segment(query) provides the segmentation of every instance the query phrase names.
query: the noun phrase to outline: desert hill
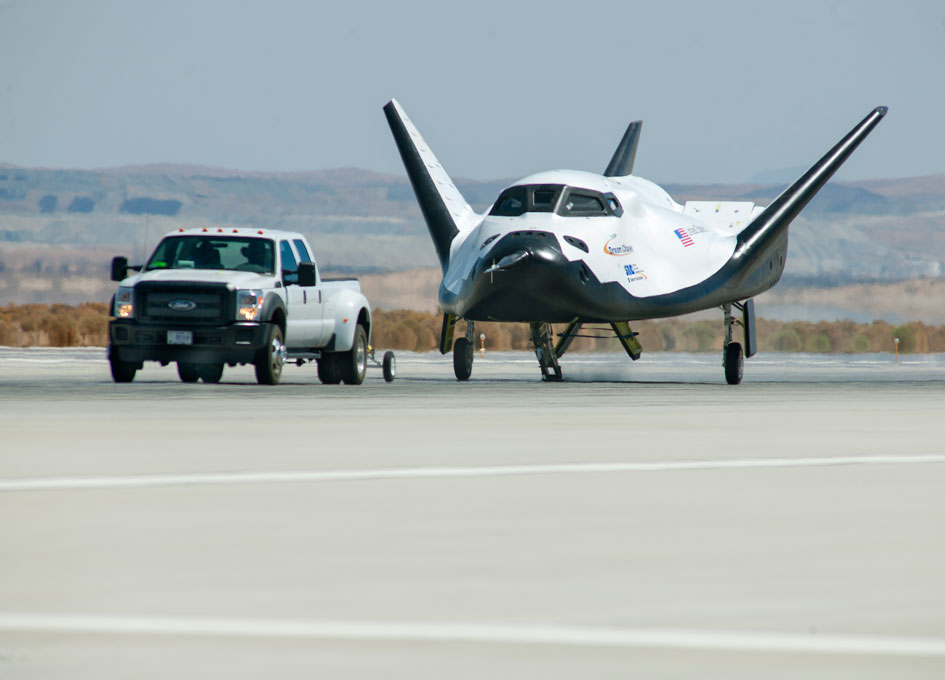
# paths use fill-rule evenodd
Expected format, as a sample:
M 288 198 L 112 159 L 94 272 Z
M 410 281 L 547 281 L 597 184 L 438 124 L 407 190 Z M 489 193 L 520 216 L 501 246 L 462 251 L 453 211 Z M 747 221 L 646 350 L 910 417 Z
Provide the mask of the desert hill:
M 143 259 L 163 233 L 181 226 L 236 226 L 289 229 L 305 233 L 314 244 L 321 267 L 329 272 L 387 275 L 376 296 L 382 307 L 391 304 L 385 291 L 396 285 L 406 293 L 427 278 L 413 279 L 409 287 L 395 272 L 436 267 L 435 255 L 407 178 L 351 168 L 295 173 L 264 173 L 178 165 L 156 165 L 90 170 L 28 168 L 0 165 L 0 299 L 9 302 L 77 302 L 108 299 L 107 265 L 111 255 L 126 254 L 134 261 Z M 829 286 L 871 285 L 941 277 L 945 271 L 945 175 L 926 177 L 828 184 L 793 224 L 786 274 L 776 291 L 802 286 L 814 291 Z M 676 200 L 750 200 L 767 205 L 783 188 L 783 184 L 663 185 Z M 480 181 L 458 180 L 458 187 L 478 210 L 485 209 L 510 180 Z

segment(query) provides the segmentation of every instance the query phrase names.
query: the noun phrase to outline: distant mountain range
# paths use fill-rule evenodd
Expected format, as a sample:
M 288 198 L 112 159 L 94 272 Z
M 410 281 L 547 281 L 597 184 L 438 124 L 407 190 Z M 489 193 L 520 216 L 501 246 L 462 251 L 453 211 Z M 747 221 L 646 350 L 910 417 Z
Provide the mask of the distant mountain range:
M 66 265 L 81 271 L 81 258 L 112 251 L 141 259 L 163 233 L 179 226 L 235 226 L 289 229 L 304 232 L 316 246 L 322 267 L 341 272 L 383 272 L 437 265 L 434 251 L 407 179 L 353 168 L 297 173 L 242 172 L 195 166 L 157 165 L 96 170 L 60 170 L 0 165 L 0 272 L 19 269 L 17 252 L 39 253 L 70 249 L 87 252 Z M 927 177 L 828 184 L 794 223 L 785 280 L 797 282 L 839 284 L 942 276 L 945 271 L 945 175 Z M 679 203 L 691 199 L 750 200 L 763 205 L 775 198 L 784 185 L 762 184 L 724 185 L 668 185 L 663 185 Z M 485 209 L 510 180 L 484 182 L 461 180 L 456 183 L 476 209 Z

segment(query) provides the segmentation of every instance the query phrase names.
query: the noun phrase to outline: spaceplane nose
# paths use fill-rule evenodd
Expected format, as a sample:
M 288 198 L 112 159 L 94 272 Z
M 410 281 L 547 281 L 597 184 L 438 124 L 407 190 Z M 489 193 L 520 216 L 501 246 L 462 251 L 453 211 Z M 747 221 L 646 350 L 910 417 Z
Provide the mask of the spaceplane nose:
M 506 271 L 528 264 L 535 265 L 544 264 L 567 263 L 553 234 L 546 232 L 529 230 L 506 233 L 483 258 L 487 264 L 482 273 Z
M 498 271 L 502 271 L 510 269 L 515 266 L 522 263 L 533 255 L 528 249 L 522 249 L 503 256 L 497 261 L 493 257 L 493 264 L 485 269 L 483 273 L 493 273 Z

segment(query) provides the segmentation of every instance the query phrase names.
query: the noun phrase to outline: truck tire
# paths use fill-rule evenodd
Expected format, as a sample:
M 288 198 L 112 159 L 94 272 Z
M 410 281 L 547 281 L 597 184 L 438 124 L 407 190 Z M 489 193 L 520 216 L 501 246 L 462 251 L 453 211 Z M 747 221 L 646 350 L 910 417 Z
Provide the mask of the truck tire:
M 341 373 L 338 360 L 338 356 L 334 353 L 324 352 L 317 363 L 317 370 L 319 379 L 322 384 L 329 384 L 336 385 L 341 382 Z
M 269 324 L 266 346 L 259 350 L 254 361 L 256 379 L 259 384 L 274 385 L 280 381 L 285 355 L 285 348 L 282 330 L 276 324 Z
M 386 351 L 383 356 L 382 363 L 382 368 L 384 380 L 387 382 L 392 382 L 396 376 L 396 361 L 394 353 L 391 351 Z
M 132 382 L 138 369 L 138 365 L 128 362 L 121 361 L 117 356 L 117 352 L 110 346 L 108 354 L 111 373 L 114 383 L 128 383 Z
M 208 364 L 198 364 L 197 368 L 200 378 L 206 383 L 214 384 L 219 383 L 222 378 L 224 368 L 224 364 L 220 363 L 210 363 Z
M 185 383 L 193 383 L 197 382 L 200 376 L 197 364 L 184 362 L 177 362 L 177 371 L 181 381 Z
M 355 331 L 354 338 L 351 350 L 339 353 L 338 358 L 340 360 L 341 374 L 344 383 L 348 385 L 359 385 L 363 382 L 366 372 L 367 350 L 367 334 L 362 325 L 358 324 Z

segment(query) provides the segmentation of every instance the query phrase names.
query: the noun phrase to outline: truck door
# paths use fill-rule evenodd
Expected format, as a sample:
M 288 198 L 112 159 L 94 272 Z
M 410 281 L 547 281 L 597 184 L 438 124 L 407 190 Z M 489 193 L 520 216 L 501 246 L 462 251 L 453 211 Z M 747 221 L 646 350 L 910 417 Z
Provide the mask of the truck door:
M 313 260 L 305 243 L 302 239 L 294 239 L 293 243 L 300 262 L 314 263 L 316 267 L 316 285 L 309 287 L 303 287 L 303 299 L 306 309 L 306 323 L 310 325 L 312 335 L 310 337 L 311 346 L 320 347 L 327 339 L 325 331 L 325 324 L 323 318 L 325 303 L 322 285 L 315 261 Z
M 316 304 L 308 304 L 312 301 L 311 288 L 304 288 L 299 285 L 298 268 L 298 261 L 289 241 L 283 239 L 280 243 L 281 272 L 283 284 L 285 288 L 288 316 L 285 342 L 288 347 L 294 349 L 311 347 L 315 346 L 317 332 L 314 314 L 318 314 L 318 323 L 321 324 L 320 309 Z

